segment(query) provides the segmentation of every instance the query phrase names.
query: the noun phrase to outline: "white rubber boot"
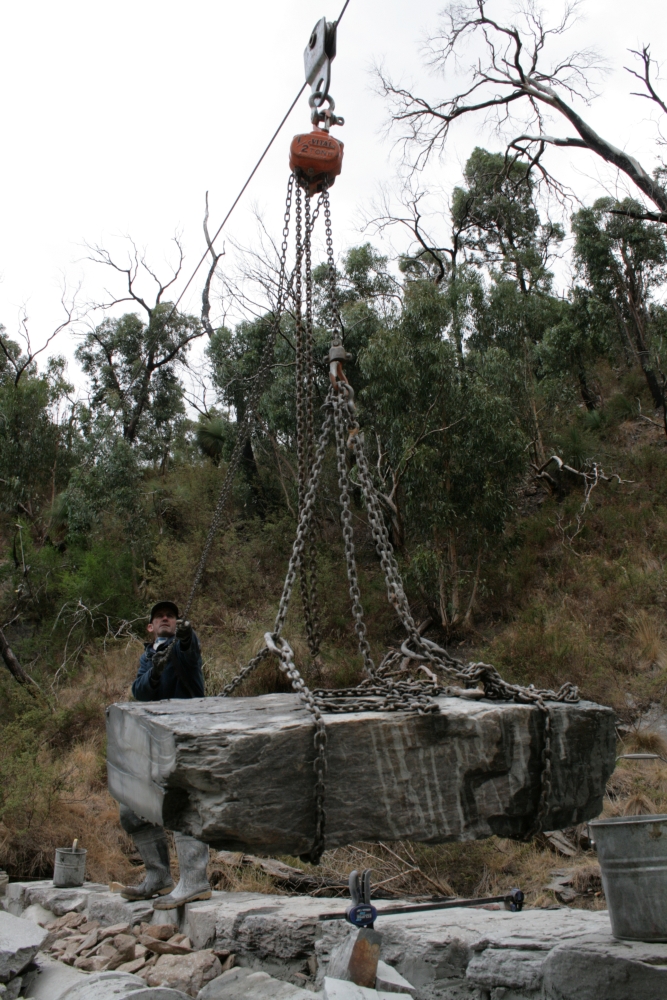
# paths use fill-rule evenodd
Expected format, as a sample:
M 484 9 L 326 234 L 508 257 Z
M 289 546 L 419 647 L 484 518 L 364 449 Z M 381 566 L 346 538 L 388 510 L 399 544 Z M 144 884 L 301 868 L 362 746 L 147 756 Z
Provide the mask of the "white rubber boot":
M 163 896 L 154 902 L 154 909 L 164 910 L 173 909 L 186 903 L 210 898 L 212 894 L 211 887 L 207 877 L 207 867 L 209 859 L 209 849 L 207 844 L 201 842 L 190 836 L 175 832 L 174 837 L 178 857 L 180 872 L 180 879 L 175 889 L 168 895 Z
M 174 887 L 174 883 L 170 873 L 168 844 L 164 831 L 161 827 L 149 827 L 132 833 L 133 839 L 145 866 L 145 879 L 136 886 L 126 886 L 121 890 L 121 894 L 124 898 L 132 901 L 139 900 L 149 900 L 159 894 L 169 893 Z

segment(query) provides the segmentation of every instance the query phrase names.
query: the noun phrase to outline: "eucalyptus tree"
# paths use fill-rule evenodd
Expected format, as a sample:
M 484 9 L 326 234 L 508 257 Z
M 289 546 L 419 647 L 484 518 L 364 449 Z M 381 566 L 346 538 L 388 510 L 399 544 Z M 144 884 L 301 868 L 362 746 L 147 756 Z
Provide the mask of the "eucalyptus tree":
M 576 213 L 572 221 L 575 238 L 574 252 L 580 275 L 587 287 L 606 311 L 608 324 L 617 334 L 618 340 L 627 357 L 640 365 L 655 407 L 665 408 L 665 379 L 661 371 L 660 349 L 664 322 L 662 312 L 656 301 L 656 294 L 664 285 L 667 278 L 667 243 L 663 225 L 635 217 L 642 211 L 638 202 L 628 199 L 618 202 L 610 198 L 603 198 Z
M 406 282 L 403 311 L 397 322 L 380 327 L 362 353 L 360 361 L 368 382 L 361 396 L 365 421 L 374 428 L 374 438 L 367 443 L 375 452 L 379 488 L 391 519 L 393 542 L 407 554 L 413 576 L 421 586 L 432 613 L 449 633 L 469 625 L 483 576 L 485 553 L 511 516 L 517 481 L 526 466 L 526 439 L 507 389 L 507 353 L 493 346 L 473 365 L 460 366 L 455 343 L 443 334 L 443 313 L 436 286 L 420 277 Z

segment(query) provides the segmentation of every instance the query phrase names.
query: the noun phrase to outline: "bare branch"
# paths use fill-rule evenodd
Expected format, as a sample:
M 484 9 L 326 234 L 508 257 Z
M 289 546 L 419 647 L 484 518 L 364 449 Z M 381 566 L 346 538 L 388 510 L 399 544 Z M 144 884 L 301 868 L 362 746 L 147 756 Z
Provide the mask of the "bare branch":
M 25 343 L 26 349 L 25 353 L 17 356 L 11 348 L 10 342 L 0 333 L 0 350 L 11 367 L 14 374 L 14 385 L 18 384 L 25 371 L 31 367 L 38 356 L 42 354 L 62 331 L 80 322 L 85 318 L 87 310 L 80 311 L 77 300 L 81 290 L 80 283 L 69 300 L 66 285 L 64 285 L 61 297 L 61 304 L 65 313 L 65 318 L 48 336 L 41 347 L 33 351 L 32 347 L 27 314 L 24 310 L 20 320 L 21 331 L 20 336 Z
M 202 324 L 210 339 L 213 335 L 214 331 L 210 319 L 210 287 L 220 258 L 225 255 L 226 250 L 224 244 L 221 253 L 216 253 L 212 244 L 208 229 L 209 210 L 208 191 L 205 196 L 205 212 L 203 224 L 204 233 L 208 249 L 211 255 L 212 260 L 204 285 L 202 293 L 202 307 L 201 316 Z
M 558 191 L 558 185 L 540 159 L 546 146 L 587 149 L 628 176 L 635 186 L 663 213 L 667 213 L 667 192 L 639 161 L 598 134 L 571 106 L 574 98 L 589 103 L 596 95 L 591 78 L 606 69 L 594 50 L 575 51 L 551 64 L 546 57 L 549 43 L 569 29 L 577 17 L 579 2 L 565 4 L 561 18 L 552 28 L 546 25 L 543 14 L 531 0 L 519 4 L 517 25 L 504 25 L 487 16 L 485 0 L 468 0 L 462 3 L 450 3 L 443 13 L 443 31 L 429 42 L 429 63 L 435 70 L 444 71 L 453 60 L 458 70 L 468 73 L 468 85 L 452 96 L 433 102 L 393 83 L 382 71 L 378 71 L 381 92 L 391 101 L 391 125 L 398 128 L 398 141 L 402 144 L 408 165 L 414 170 L 422 169 L 430 157 L 443 151 L 452 124 L 463 116 L 481 116 L 532 169 L 537 169 L 540 179 Z M 652 85 L 650 51 L 647 46 L 633 53 L 642 62 L 643 72 L 628 71 L 644 83 L 647 97 L 665 111 L 667 106 Z M 546 127 L 548 118 L 573 125 L 576 136 L 551 135 Z M 473 57 L 465 64 L 467 46 L 475 45 Z M 484 52 L 480 57 L 478 40 Z

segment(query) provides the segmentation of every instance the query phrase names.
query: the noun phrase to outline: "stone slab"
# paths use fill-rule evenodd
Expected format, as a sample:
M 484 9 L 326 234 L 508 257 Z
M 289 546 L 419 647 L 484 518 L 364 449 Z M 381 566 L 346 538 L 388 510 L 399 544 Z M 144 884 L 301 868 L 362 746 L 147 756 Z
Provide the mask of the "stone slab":
M 31 904 L 38 904 L 58 917 L 70 912 L 81 912 L 87 908 L 89 895 L 94 892 L 105 891 L 108 887 L 102 884 L 89 883 L 80 888 L 70 889 L 55 888 L 51 879 L 32 882 L 21 882 L 9 883 L 6 890 L 4 902 L 7 911 L 17 916 L 22 914 Z
M 383 935 L 381 957 L 414 986 L 419 1000 L 478 998 L 481 990 L 506 989 L 507 978 L 491 981 L 484 972 L 481 982 L 476 979 L 476 962 L 490 950 L 499 953 L 509 952 L 526 956 L 525 962 L 543 963 L 552 949 L 565 941 L 575 941 L 584 935 L 599 932 L 609 934 L 611 930 L 607 911 L 593 912 L 563 908 L 555 910 L 526 910 L 520 913 L 471 909 L 430 911 L 379 918 L 375 926 Z M 336 924 L 326 923 L 316 947 L 320 975 L 326 975 L 329 957 L 346 932 Z M 518 996 L 533 998 L 533 992 L 522 987 Z M 501 960 L 498 973 L 507 971 Z
M 360 713 L 327 716 L 326 844 L 329 848 L 359 841 L 410 839 L 430 843 L 480 838 L 493 835 L 522 838 L 532 830 L 541 787 L 542 715 L 535 706 L 439 697 L 439 712 L 425 716 L 409 713 Z M 309 851 L 314 833 L 313 724 L 296 695 L 282 694 L 248 698 L 212 698 L 112 705 L 107 711 L 107 757 L 110 794 L 148 820 L 191 835 L 223 849 L 299 855 Z M 601 810 L 605 785 L 615 765 L 615 718 L 613 710 L 583 701 L 573 705 L 552 702 L 552 794 L 546 829 L 560 829 L 596 816 Z
M 544 964 L 544 995 L 550 1000 L 642 1000 L 665 1000 L 667 996 L 667 944 L 646 943 L 615 939 L 608 935 L 598 935 L 559 945 L 548 955 Z
M 30 963 L 47 937 L 47 932 L 29 920 L 24 920 L 3 910 L 0 914 L 0 983 L 6 983 L 20 974 Z
M 128 923 L 132 926 L 143 921 L 150 922 L 154 912 L 150 901 L 138 901 L 132 902 L 124 900 L 119 894 L 99 891 L 90 893 L 86 909 L 90 919 L 97 919 L 103 927 L 123 923 Z

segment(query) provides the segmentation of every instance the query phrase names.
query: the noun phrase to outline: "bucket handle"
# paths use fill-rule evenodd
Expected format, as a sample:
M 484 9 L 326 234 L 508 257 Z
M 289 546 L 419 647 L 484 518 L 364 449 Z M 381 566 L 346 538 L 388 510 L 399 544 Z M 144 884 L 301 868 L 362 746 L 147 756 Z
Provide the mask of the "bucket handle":
M 78 843 L 78 837 L 73 840 L 72 848 L 72 852 L 76 854 Z
M 667 758 L 655 753 L 645 753 L 641 752 L 639 753 L 631 753 L 619 755 L 616 759 L 616 761 L 621 759 L 640 760 L 660 760 L 665 763 L 667 763 Z

